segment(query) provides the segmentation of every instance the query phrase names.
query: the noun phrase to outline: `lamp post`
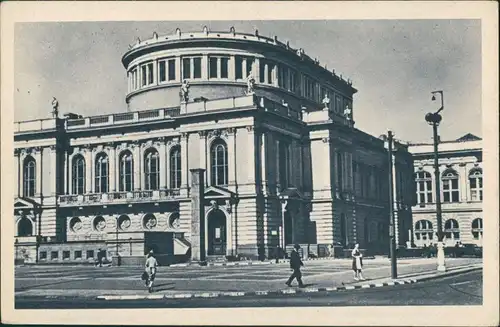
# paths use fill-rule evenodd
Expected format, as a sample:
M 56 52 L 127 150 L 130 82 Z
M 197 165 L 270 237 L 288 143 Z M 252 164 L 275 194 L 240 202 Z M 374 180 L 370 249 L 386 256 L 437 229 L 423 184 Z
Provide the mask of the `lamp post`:
M 116 252 L 117 262 L 117 266 L 120 266 L 121 264 L 121 262 L 119 254 L 118 241 L 119 223 L 119 218 L 121 217 L 117 217 L 116 220 Z
M 394 205 L 393 182 L 393 133 L 389 129 L 387 138 L 388 144 L 387 143 L 388 153 L 389 175 L 389 204 L 390 226 L 389 232 L 390 240 L 390 246 L 391 268 L 391 278 L 396 280 L 397 276 L 397 268 L 396 247 L 395 234 L 396 236 L 394 217 Z
M 443 239 L 442 220 L 441 199 L 440 176 L 438 158 L 438 145 L 439 141 L 438 130 L 438 126 L 442 119 L 441 115 L 439 114 L 444 108 L 444 102 L 443 91 L 433 91 L 432 101 L 436 100 L 436 94 L 440 94 L 441 106 L 435 113 L 426 113 L 425 120 L 432 126 L 433 130 L 434 161 L 435 186 L 436 194 L 436 206 L 437 232 L 438 243 L 437 244 L 437 270 L 442 272 L 446 271 L 444 249 Z

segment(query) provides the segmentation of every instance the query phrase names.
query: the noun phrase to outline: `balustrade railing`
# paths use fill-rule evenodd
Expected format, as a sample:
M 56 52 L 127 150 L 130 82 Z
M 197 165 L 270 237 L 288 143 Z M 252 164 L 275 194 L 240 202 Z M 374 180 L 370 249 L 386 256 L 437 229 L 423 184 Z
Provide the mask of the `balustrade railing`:
M 176 189 L 164 189 L 160 190 L 144 190 L 125 192 L 96 193 L 80 195 L 63 195 L 59 196 L 59 205 L 65 206 L 89 204 L 110 203 L 135 202 L 174 199 L 180 196 L 180 190 Z

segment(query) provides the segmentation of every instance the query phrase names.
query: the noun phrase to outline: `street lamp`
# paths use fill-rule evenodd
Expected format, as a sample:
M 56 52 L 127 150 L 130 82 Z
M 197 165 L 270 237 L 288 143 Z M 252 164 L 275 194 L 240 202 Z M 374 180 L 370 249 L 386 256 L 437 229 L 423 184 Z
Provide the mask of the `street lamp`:
M 393 133 L 389 129 L 387 140 L 388 155 L 389 175 L 389 201 L 390 227 L 389 231 L 390 241 L 391 272 L 391 278 L 396 280 L 397 276 L 397 268 L 396 247 L 396 243 L 395 239 L 396 233 L 395 229 L 394 212 L 394 205 L 393 182 Z
M 438 146 L 439 140 L 438 131 L 438 127 L 443 117 L 439 114 L 444 108 L 444 102 L 443 91 L 432 91 L 432 101 L 436 101 L 436 95 L 439 94 L 441 101 L 441 107 L 434 113 L 426 113 L 425 119 L 433 128 L 434 163 L 435 184 L 436 194 L 436 204 L 437 234 L 438 241 L 437 246 L 437 270 L 442 272 L 446 271 L 444 250 L 442 224 L 441 196 L 440 181 L 440 176 L 438 158 Z

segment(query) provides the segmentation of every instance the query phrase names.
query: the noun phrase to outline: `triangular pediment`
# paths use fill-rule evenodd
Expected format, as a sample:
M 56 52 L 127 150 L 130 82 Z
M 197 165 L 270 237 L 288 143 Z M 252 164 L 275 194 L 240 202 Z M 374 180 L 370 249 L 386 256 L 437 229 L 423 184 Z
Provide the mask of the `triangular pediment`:
M 14 202 L 14 208 L 17 209 L 29 209 L 33 208 L 38 205 L 38 203 L 32 200 L 23 198 L 16 198 Z
M 296 188 L 288 188 L 279 193 L 281 194 L 278 196 L 285 199 L 290 198 L 302 198 L 304 197 L 302 193 Z
M 213 186 L 208 186 L 210 187 L 206 188 L 204 194 L 205 198 L 231 198 L 235 196 L 235 193 L 234 193 L 227 189 L 221 187 Z
M 476 141 L 481 140 L 481 138 L 471 133 L 468 133 L 463 136 L 457 139 L 456 141 L 459 142 Z

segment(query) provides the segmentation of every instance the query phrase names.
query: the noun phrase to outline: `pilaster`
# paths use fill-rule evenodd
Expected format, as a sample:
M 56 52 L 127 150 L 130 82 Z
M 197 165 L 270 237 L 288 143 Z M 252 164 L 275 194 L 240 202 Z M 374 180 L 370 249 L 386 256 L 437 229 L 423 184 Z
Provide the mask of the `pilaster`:
M 118 172 L 116 169 L 116 147 L 113 143 L 109 143 L 108 146 L 109 153 L 108 162 L 108 167 L 109 175 L 108 173 L 109 183 L 109 192 L 116 192 L 117 189 L 116 184 L 116 179 L 117 181 L 116 175 Z
M 204 170 L 207 171 L 207 163 L 209 155 L 207 148 L 207 132 L 205 131 L 200 131 L 198 132 L 199 136 L 199 152 L 200 150 L 199 157 L 199 167 Z M 206 187 L 208 184 L 207 174 L 204 174 L 204 180 L 203 182 Z
M 92 193 L 92 152 L 90 146 L 91 145 L 86 145 L 84 150 L 85 168 L 85 193 Z
M 141 182 L 140 178 L 141 172 L 140 164 L 141 160 L 141 154 L 140 147 L 138 143 L 139 142 L 134 142 L 133 146 L 132 144 L 133 150 L 133 189 L 136 190 L 140 190 L 141 186 Z
M 57 169 L 59 168 L 57 164 L 57 150 L 56 145 L 51 145 L 50 148 L 50 172 L 49 176 L 51 176 L 51 182 L 50 180 L 51 190 L 51 196 L 56 196 L 57 192 L 58 182 L 58 173 Z
M 235 128 L 232 128 L 228 129 L 228 184 L 231 185 L 235 185 L 236 183 L 236 130 Z
M 166 150 L 166 146 L 165 141 L 163 137 L 160 138 L 159 149 L 159 175 L 160 183 L 159 185 L 160 189 L 166 189 L 168 184 L 167 183 L 167 176 L 169 175 L 167 169 L 167 161 L 169 157 L 167 152 Z
M 187 133 L 182 133 L 180 143 L 181 141 L 181 159 L 182 175 L 183 173 L 181 184 L 181 189 L 183 189 L 185 193 L 186 196 L 187 194 L 187 190 L 189 186 L 189 180 L 188 159 L 188 144 L 189 134 Z

